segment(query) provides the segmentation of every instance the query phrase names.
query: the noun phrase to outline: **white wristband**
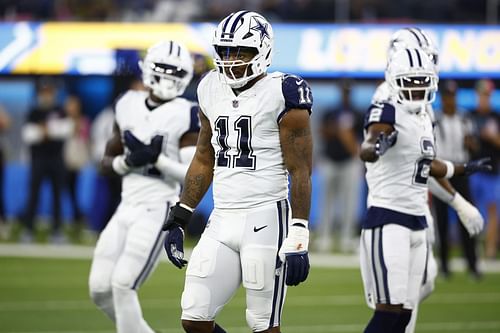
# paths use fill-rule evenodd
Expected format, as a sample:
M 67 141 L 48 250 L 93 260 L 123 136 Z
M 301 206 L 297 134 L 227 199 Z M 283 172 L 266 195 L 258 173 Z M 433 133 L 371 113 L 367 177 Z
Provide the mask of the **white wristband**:
M 447 169 L 446 174 L 444 178 L 446 178 L 448 179 L 453 177 L 454 176 L 455 168 L 453 163 L 445 160 L 445 161 L 442 162 L 446 165 Z
M 125 162 L 125 156 L 123 155 L 119 155 L 114 158 L 112 162 L 112 167 L 115 172 L 120 175 L 124 175 L 130 171 L 130 169 Z
M 190 211 L 191 213 L 194 212 L 195 209 L 190 207 L 190 206 L 187 205 L 183 203 L 179 203 L 179 206 L 184 208 Z
M 308 226 L 308 220 L 303 219 L 299 218 L 292 218 L 291 223 L 291 225 L 298 224 L 302 224 L 307 230 Z

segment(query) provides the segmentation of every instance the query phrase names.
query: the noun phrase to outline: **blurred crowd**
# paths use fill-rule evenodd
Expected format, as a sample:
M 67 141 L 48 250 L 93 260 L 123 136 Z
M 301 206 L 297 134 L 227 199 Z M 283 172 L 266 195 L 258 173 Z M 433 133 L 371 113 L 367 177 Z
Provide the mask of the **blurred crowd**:
M 82 106 L 81 96 L 72 93 L 60 94 L 65 89 L 62 78 L 40 76 L 36 82 L 36 96 L 21 128 L 21 137 L 29 156 L 29 181 L 25 189 L 18 190 L 29 192 L 23 210 L 14 218 L 22 226 L 16 235 L 2 235 L 25 242 L 35 242 L 40 202 L 40 188 L 44 182 L 49 182 L 52 195 L 48 233 L 48 241 L 55 243 L 69 242 L 66 226 L 70 226 L 74 237 L 81 237 L 86 231 L 95 236 L 103 229 L 120 200 L 120 178 L 96 173 L 92 180 L 91 209 L 83 210 L 79 198 L 82 194 L 81 184 L 78 180 L 85 168 L 98 169 L 99 162 L 103 155 L 106 143 L 112 132 L 114 117 L 112 104 L 91 117 Z M 315 122 L 318 129 L 316 141 L 315 172 L 320 181 L 316 182 L 319 194 L 317 219 L 313 222 L 317 237 L 312 244 L 316 250 L 328 252 L 333 250 L 348 253 L 355 252 L 358 245 L 359 223 L 365 209 L 366 195 L 363 165 L 358 156 L 359 145 L 362 140 L 364 110 L 354 108 L 352 101 L 352 88 L 358 82 L 348 79 L 336 80 L 341 96 L 339 103 L 316 113 Z M 456 102 L 460 84 L 451 80 L 443 80 L 440 90 L 440 110 L 436 110 L 436 127 L 437 147 L 440 157 L 460 164 L 474 158 L 492 157 L 494 167 L 491 172 L 453 180 L 453 185 L 469 200 L 479 208 L 487 224 L 484 242 L 485 256 L 492 258 L 496 257 L 498 248 L 498 226 L 500 198 L 500 112 L 492 107 L 491 98 L 495 88 L 493 80 L 483 79 L 475 82 L 476 108 L 469 110 L 464 109 Z M 476 266 L 475 247 L 467 233 L 449 212 L 447 206 L 435 199 L 432 205 L 436 217 L 442 270 L 446 275 L 450 244 L 461 243 L 465 257 L 471 265 Z M 210 65 L 198 57 L 195 68 L 195 78 L 186 91 L 186 97 L 195 101 L 197 82 Z M 67 193 L 71 207 L 71 224 L 61 216 L 61 193 Z M 9 112 L 0 107 L 0 131 L 6 134 L 10 129 Z M 4 198 L 0 198 L 0 231 L 6 232 Z M 122 89 L 144 89 L 140 80 L 134 78 L 126 85 L 122 84 Z M 0 165 L 3 169 L 3 154 L 0 150 Z M 0 187 L 4 182 L 0 176 Z
M 405 22 L 417 21 L 425 22 L 474 23 L 498 23 L 499 2 L 495 0 L 446 0 L 434 1 L 402 0 L 397 2 L 386 0 L 213 0 L 209 1 L 197 0 L 110 0 L 106 1 L 92 0 L 87 1 L 77 0 L 2 0 L 0 4 L 0 15 L 4 21 L 36 20 L 51 21 L 131 21 L 164 22 L 210 21 L 218 20 L 229 12 L 243 8 L 259 12 L 276 22 L 282 21 L 293 22 L 325 21 L 332 22 Z

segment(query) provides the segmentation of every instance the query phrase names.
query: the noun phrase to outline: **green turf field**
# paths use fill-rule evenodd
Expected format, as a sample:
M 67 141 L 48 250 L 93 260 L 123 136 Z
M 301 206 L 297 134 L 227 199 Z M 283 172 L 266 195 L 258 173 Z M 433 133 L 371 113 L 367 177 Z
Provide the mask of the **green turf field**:
M 85 332 L 114 332 L 113 327 L 106 317 L 95 308 L 88 298 L 87 279 L 90 261 L 73 259 L 40 259 L 0 258 L 0 332 L 64 332 L 68 333 Z M 306 283 L 298 287 L 290 288 L 283 315 L 282 329 L 283 333 L 314 332 L 361 332 L 371 313 L 363 302 L 360 275 L 356 269 L 337 269 L 313 268 Z M 471 281 L 465 274 L 456 273 L 450 282 L 437 281 L 437 291 L 422 305 L 417 332 L 462 332 L 485 333 L 500 332 L 500 274 L 488 273 L 480 283 Z M 183 272 L 163 261 L 155 274 L 140 291 L 145 317 L 153 327 L 163 333 L 180 332 L 179 320 L 180 310 L 179 305 L 183 282 Z M 218 321 L 231 333 L 249 331 L 246 327 L 244 313 L 244 299 L 241 290 L 223 311 Z

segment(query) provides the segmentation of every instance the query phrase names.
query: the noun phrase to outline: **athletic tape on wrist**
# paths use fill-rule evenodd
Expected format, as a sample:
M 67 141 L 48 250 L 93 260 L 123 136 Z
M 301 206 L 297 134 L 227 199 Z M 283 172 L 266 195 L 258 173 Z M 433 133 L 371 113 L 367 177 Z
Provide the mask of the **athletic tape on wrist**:
M 292 218 L 291 223 L 291 225 L 297 225 L 302 226 L 306 228 L 308 228 L 308 220 L 303 219 L 299 218 Z
M 123 155 L 119 155 L 114 158 L 112 162 L 112 167 L 115 172 L 120 175 L 124 175 L 125 174 L 130 170 L 128 166 L 126 165 L 125 160 L 125 156 Z
M 455 168 L 453 163 L 449 161 L 443 161 L 447 168 L 445 178 L 447 178 L 448 179 L 453 177 L 454 176 Z

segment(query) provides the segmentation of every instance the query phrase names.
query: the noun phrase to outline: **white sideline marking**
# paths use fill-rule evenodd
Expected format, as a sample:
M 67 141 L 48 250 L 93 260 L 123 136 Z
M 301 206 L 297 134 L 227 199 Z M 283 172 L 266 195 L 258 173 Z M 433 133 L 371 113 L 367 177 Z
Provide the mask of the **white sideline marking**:
M 28 244 L 0 244 L 0 257 L 24 257 L 74 259 L 88 259 L 92 258 L 94 248 L 90 246 L 72 245 Z M 358 255 L 337 255 L 310 253 L 310 262 L 313 267 L 336 268 L 359 268 L 359 259 Z M 480 261 L 479 266 L 482 272 L 491 272 L 500 273 L 500 261 L 490 261 Z M 463 258 L 454 258 L 450 260 L 450 268 L 454 271 L 464 271 L 466 266 Z M 189 258 L 192 250 L 186 249 L 186 257 Z M 162 261 L 167 261 L 166 255 L 162 254 L 160 257 Z
M 451 322 L 417 323 L 418 332 L 435 331 L 470 332 L 475 330 L 492 331 L 498 332 L 500 328 L 500 321 L 487 321 L 483 322 Z M 359 332 L 363 330 L 366 325 L 364 324 L 332 324 L 330 325 L 320 325 L 292 326 L 284 325 L 283 328 L 288 332 L 301 332 L 318 333 L 351 332 Z M 80 330 L 76 331 L 10 331 L 5 333 L 91 333 L 113 333 L 115 330 Z M 249 331 L 248 327 L 244 326 L 239 326 L 237 327 L 229 327 L 225 328 L 228 332 L 237 333 L 248 333 Z M 180 332 L 180 328 L 160 328 L 159 330 L 163 333 L 176 333 Z

